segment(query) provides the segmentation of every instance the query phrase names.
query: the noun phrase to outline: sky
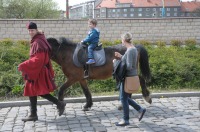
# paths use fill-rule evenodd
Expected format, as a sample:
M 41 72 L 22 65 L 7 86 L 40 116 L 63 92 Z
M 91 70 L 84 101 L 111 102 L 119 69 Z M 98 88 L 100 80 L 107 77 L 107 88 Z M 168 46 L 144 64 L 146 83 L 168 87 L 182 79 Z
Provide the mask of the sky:
M 66 0 L 52 0 L 56 2 L 57 2 L 60 9 L 65 10 L 66 10 Z M 89 0 L 68 0 L 69 2 L 69 6 L 72 6 L 80 3 L 84 3 L 86 1 L 91 1 Z
M 57 2 L 60 9 L 62 10 L 66 10 L 66 0 L 53 0 L 53 1 Z M 84 3 L 86 1 L 91 1 L 89 0 L 68 0 L 69 2 L 69 6 L 72 6 L 80 3 Z M 191 0 L 181 0 L 184 1 L 193 1 Z

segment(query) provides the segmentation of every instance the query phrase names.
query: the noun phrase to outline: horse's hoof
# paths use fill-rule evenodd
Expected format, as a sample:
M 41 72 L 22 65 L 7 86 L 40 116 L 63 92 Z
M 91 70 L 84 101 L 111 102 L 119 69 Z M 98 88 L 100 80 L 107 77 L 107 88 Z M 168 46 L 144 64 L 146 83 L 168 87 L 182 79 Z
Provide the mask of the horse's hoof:
M 92 109 L 89 107 L 87 108 L 83 107 L 82 110 L 85 111 L 90 111 Z
M 146 96 L 145 98 L 144 96 L 145 101 L 149 103 L 150 105 L 152 102 L 152 100 L 150 96 Z
M 123 108 L 121 103 L 118 107 L 118 110 L 122 110 Z

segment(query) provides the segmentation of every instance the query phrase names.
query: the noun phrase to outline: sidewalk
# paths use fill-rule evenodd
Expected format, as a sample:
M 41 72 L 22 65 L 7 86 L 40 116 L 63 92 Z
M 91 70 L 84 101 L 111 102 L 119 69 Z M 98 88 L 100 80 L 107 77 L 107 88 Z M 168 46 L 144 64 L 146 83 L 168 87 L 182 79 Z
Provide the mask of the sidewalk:
M 29 106 L 19 105 L 21 106 L 10 106 L 4 108 L 0 107 L 0 131 L 3 132 L 47 132 L 83 132 L 81 131 L 88 132 L 100 131 L 117 132 L 125 131 L 136 132 L 161 132 L 159 131 L 168 132 L 200 132 L 200 112 L 198 108 L 200 94 L 195 95 L 195 93 L 187 93 L 174 93 L 173 95 L 165 94 L 153 94 L 152 104 L 150 105 L 146 103 L 142 98 L 141 100 L 141 95 L 134 96 L 134 97 L 138 103 L 147 108 L 147 111 L 142 121 L 139 123 L 137 116 L 137 111 L 130 107 L 130 125 L 126 127 L 117 127 L 113 124 L 119 121 L 122 116 L 122 111 L 116 110 L 119 103 L 118 96 L 109 97 L 103 98 L 94 98 L 94 104 L 91 110 L 86 112 L 82 111 L 82 107 L 84 103 L 85 98 L 80 99 L 64 100 L 69 103 L 67 103 L 65 112 L 63 116 L 58 117 L 56 106 L 51 104 L 42 105 L 38 105 L 38 112 L 39 120 L 35 122 L 22 122 L 21 119 L 29 114 Z M 13 104 L 23 104 L 23 102 L 17 103 L 13 102 Z M 41 104 L 45 104 L 45 100 L 40 102 Z

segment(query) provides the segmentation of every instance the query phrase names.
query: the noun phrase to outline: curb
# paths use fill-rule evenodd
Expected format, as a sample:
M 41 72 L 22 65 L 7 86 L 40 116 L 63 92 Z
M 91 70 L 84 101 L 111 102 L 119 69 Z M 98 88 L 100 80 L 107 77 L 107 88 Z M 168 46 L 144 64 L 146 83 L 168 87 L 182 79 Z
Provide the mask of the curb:
M 200 97 L 200 92 L 175 92 L 173 93 L 155 93 L 151 94 L 151 97 L 154 98 L 161 98 L 178 97 Z M 26 100 L 22 101 L 14 101 L 4 102 L 0 102 L 0 108 L 12 107 L 29 106 L 29 100 Z M 113 95 L 111 96 L 95 96 L 91 99 L 93 99 L 93 102 L 108 101 L 114 101 L 119 99 L 119 95 Z M 84 97 L 81 97 L 77 98 L 66 98 L 63 100 L 67 103 L 82 103 L 86 102 L 86 98 Z M 46 100 L 38 100 L 37 104 L 40 105 L 45 105 L 52 104 L 52 103 Z M 131 97 L 134 99 L 137 99 L 142 98 L 142 95 L 140 94 L 135 94 Z

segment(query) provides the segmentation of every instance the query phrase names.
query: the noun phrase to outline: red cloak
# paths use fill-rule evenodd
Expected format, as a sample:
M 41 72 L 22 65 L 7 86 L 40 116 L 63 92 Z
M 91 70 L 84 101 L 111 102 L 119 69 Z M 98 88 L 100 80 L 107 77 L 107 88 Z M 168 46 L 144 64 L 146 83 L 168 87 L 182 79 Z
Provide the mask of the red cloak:
M 30 58 L 20 64 L 18 70 L 22 72 L 22 76 L 24 77 L 25 83 L 24 92 L 24 96 L 35 96 L 48 94 L 53 91 L 54 91 L 55 87 L 54 81 L 53 80 L 54 76 L 54 72 L 49 58 L 51 50 L 51 47 L 43 34 L 37 34 L 32 38 L 31 43 L 30 54 Z

